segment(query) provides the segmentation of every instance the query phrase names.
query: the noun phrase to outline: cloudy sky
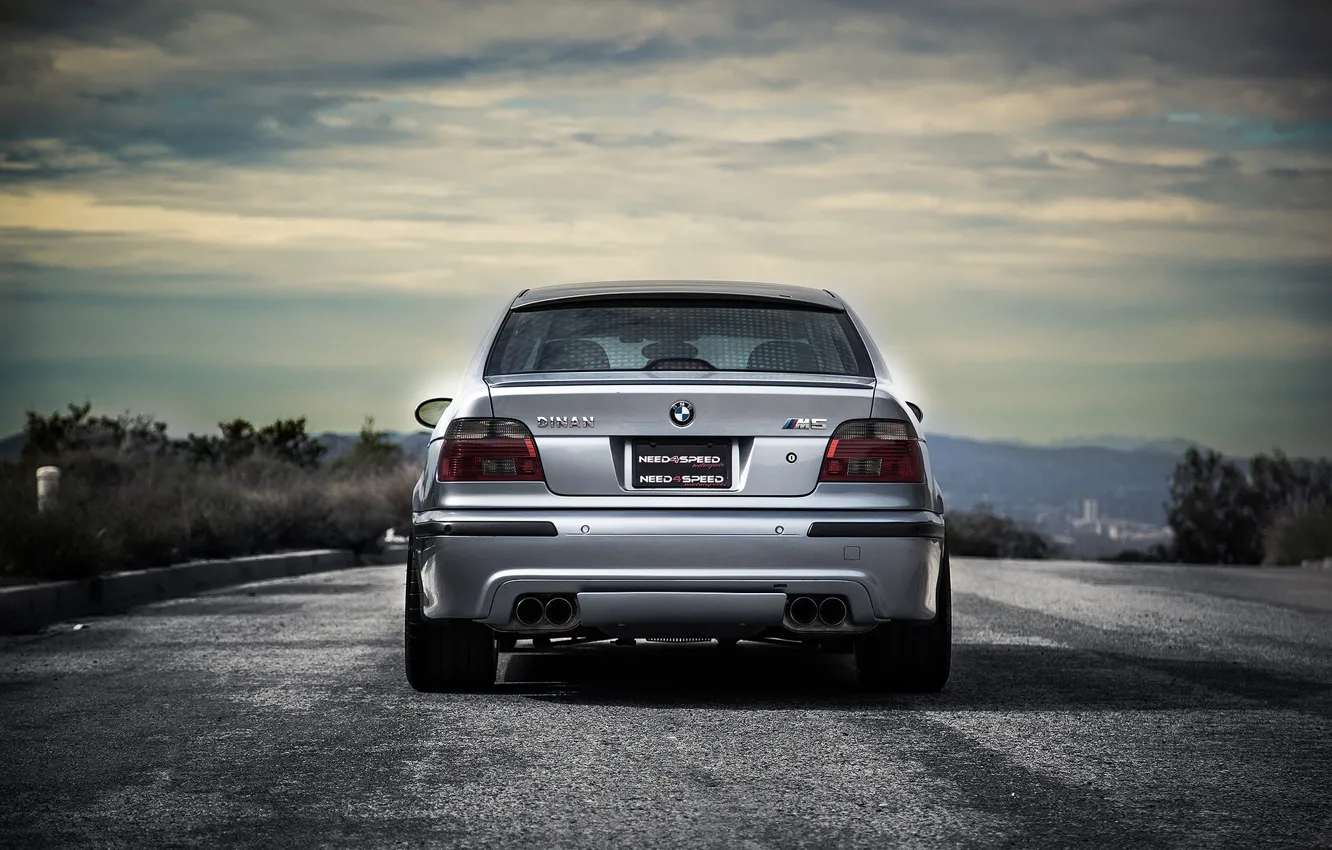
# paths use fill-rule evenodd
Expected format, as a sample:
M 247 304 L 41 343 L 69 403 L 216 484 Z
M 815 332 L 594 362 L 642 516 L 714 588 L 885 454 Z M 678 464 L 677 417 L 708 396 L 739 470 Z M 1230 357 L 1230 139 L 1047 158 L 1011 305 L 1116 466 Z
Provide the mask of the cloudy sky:
M 48 411 L 88 398 L 101 411 L 153 412 L 179 431 L 211 429 L 220 418 L 307 415 L 314 429 L 355 429 L 365 414 L 404 429 L 420 396 L 450 393 L 483 325 L 520 288 L 578 280 L 672 277 L 769 280 L 831 288 L 855 304 L 925 408 L 933 431 L 1038 442 L 1088 434 L 1183 436 L 1238 454 L 1279 446 L 1296 453 L 1332 454 L 1332 69 L 1325 46 L 1332 6 L 1311 2 L 1020 0 L 645 2 L 352 2 L 17 1 L 0 12 L 0 435 L 20 429 L 26 408 Z

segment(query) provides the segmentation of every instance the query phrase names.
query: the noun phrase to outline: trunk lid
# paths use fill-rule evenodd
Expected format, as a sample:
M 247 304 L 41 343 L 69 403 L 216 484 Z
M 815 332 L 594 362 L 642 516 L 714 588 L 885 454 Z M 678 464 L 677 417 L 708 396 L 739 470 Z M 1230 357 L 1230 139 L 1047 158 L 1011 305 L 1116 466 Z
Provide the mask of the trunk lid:
M 494 416 L 522 421 L 534 435 L 549 489 L 558 495 L 651 497 L 688 495 L 799 496 L 813 492 L 828 439 L 840 422 L 870 416 L 875 379 L 855 376 L 711 374 L 707 380 L 645 375 L 640 372 L 619 373 L 506 376 L 489 379 Z

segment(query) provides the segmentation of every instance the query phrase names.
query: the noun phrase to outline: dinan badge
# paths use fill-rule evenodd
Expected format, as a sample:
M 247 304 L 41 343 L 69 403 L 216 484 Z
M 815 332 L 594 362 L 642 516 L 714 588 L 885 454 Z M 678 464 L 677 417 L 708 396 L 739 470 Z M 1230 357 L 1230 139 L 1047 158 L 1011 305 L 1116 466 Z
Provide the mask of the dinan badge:
M 538 428 L 595 428 L 595 416 L 536 416 L 536 424 Z

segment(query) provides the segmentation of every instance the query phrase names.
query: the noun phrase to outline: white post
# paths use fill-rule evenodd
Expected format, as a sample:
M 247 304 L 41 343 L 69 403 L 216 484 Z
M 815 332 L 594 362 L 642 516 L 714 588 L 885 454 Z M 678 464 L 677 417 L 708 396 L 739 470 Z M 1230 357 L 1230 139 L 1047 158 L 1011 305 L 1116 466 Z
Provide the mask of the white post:
M 60 468 L 53 466 L 43 466 L 36 469 L 38 510 L 42 512 L 52 508 L 56 505 L 58 497 L 60 474 Z

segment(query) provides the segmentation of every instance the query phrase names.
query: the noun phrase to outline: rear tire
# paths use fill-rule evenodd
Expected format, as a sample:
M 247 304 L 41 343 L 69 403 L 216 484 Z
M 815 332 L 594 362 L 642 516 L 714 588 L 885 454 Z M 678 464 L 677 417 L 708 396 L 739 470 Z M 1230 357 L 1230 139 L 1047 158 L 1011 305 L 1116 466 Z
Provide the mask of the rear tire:
M 406 675 L 409 683 L 415 690 L 423 692 L 463 692 L 488 690 L 493 687 L 497 668 L 495 633 L 486 626 L 464 619 L 426 620 L 422 614 L 419 572 L 416 567 L 414 544 L 409 544 L 405 596 L 405 623 L 404 646 Z
M 942 691 L 949 677 L 951 664 L 951 584 L 949 559 L 946 547 L 942 556 L 936 594 L 936 617 L 926 622 L 890 622 L 878 626 L 856 639 L 855 652 L 860 684 L 865 690 L 916 693 L 932 693 Z

